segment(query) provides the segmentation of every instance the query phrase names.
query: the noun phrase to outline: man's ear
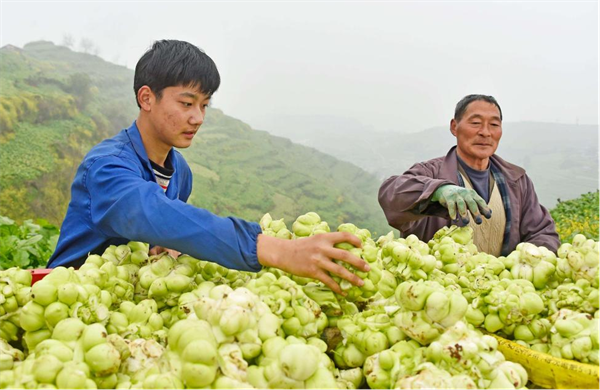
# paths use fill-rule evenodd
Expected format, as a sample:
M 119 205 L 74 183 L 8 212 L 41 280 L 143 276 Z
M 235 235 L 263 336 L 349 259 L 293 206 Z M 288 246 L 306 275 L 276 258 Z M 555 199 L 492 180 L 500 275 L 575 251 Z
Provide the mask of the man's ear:
M 457 135 L 457 121 L 454 119 L 452 119 L 450 123 L 450 130 L 452 134 L 456 137 Z
M 140 108 L 145 111 L 150 111 L 151 107 L 155 100 L 155 96 L 151 89 L 146 84 L 138 90 L 137 97 Z

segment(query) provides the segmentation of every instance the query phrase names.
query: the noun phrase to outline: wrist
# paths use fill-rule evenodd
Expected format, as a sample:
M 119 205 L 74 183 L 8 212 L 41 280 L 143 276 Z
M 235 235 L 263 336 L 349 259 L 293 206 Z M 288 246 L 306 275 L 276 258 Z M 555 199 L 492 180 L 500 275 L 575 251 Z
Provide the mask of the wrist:
M 259 234 L 257 240 L 257 252 L 258 262 L 264 267 L 276 267 L 279 261 L 277 253 L 277 248 L 279 245 L 281 240 L 274 237 L 263 234 Z
M 438 202 L 439 202 L 440 199 L 442 194 L 443 188 L 447 186 L 445 185 L 441 185 L 433 192 L 431 197 L 431 201 Z

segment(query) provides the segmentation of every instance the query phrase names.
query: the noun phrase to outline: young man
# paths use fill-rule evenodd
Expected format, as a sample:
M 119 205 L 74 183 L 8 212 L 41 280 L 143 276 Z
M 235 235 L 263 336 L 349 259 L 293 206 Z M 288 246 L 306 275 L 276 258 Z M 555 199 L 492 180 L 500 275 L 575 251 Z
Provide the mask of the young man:
M 480 95 L 468 95 L 457 104 L 454 117 L 450 124 L 450 130 L 457 139 L 457 145 L 451 149 L 446 156 L 415 164 L 401 176 L 392 176 L 383 183 L 379 192 L 379 200 L 390 225 L 400 230 L 404 236 L 414 234 L 424 241 L 430 240 L 436 231 L 451 224 L 464 225 L 469 224 L 474 230 L 474 242 L 481 251 L 497 256 L 509 254 L 521 242 L 529 242 L 556 251 L 560 243 L 553 220 L 547 210 L 539 202 L 532 182 L 523 169 L 504 160 L 495 154 L 502 135 L 502 114 L 499 104 L 492 96 Z M 469 213 L 474 217 L 475 223 L 469 218 Z
M 168 248 L 175 256 L 179 252 L 201 259 L 215 262 L 232 269 L 258 271 L 264 266 L 276 267 L 296 275 L 318 279 L 338 293 L 342 291 L 329 274 L 333 274 L 361 286 L 363 280 L 331 260 L 344 261 L 361 270 L 369 270 L 367 263 L 347 251 L 335 248 L 336 243 L 347 242 L 360 247 L 361 241 L 354 235 L 340 232 L 324 234 L 298 240 L 283 240 L 261 234 L 260 225 L 233 217 L 223 218 L 202 209 L 186 204 L 192 189 L 192 173 L 182 155 L 173 148 L 188 148 L 204 120 L 206 107 L 220 83 L 220 77 L 213 60 L 195 46 L 186 42 L 171 40 L 157 41 L 141 58 L 135 68 L 134 90 L 140 111 L 138 117 L 129 128 L 92 148 L 79 167 L 72 186 L 72 196 L 62 228 L 57 247 L 47 267 L 82 265 L 89 253 L 100 254 L 111 244 L 119 245 L 132 240 L 146 242 L 156 246 L 155 252 Z

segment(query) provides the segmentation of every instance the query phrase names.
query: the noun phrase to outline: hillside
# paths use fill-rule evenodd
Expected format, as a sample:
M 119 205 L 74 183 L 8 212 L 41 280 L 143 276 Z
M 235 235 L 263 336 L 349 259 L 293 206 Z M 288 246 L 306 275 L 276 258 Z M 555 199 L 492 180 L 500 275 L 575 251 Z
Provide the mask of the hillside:
M 572 242 L 575 235 L 581 234 L 590 239 L 598 240 L 599 236 L 599 191 L 583 194 L 579 197 L 575 199 L 559 202 L 556 208 L 552 209 L 550 212 L 556 223 L 556 229 L 562 242 Z
M 598 190 L 598 126 L 531 122 L 504 122 L 503 127 L 503 136 L 497 153 L 508 161 L 524 167 L 533 181 L 542 204 L 549 208 L 555 207 L 558 199 L 563 200 L 577 198 L 581 193 Z M 307 118 L 287 117 L 270 123 L 269 133 L 288 138 L 292 141 L 315 148 L 338 158 L 352 163 L 375 175 L 381 180 L 393 175 L 400 174 L 415 163 L 443 155 L 457 142 L 447 127 L 438 127 L 410 133 L 390 132 L 377 132 L 352 123 L 325 117 L 318 120 Z M 318 125 L 325 122 L 326 126 Z
M 132 88 L 134 71 L 107 62 L 96 56 L 74 52 L 50 42 L 32 42 L 21 49 L 10 46 L 0 48 L 0 131 L 0 157 L 2 190 L 0 196 L 0 214 L 21 221 L 28 218 L 45 218 L 57 225 L 62 221 L 70 196 L 70 187 L 75 171 L 83 156 L 94 144 L 130 125 L 137 113 Z M 192 204 L 206 208 L 220 215 L 234 215 L 256 221 L 267 211 L 277 218 L 285 217 L 291 226 L 291 218 L 308 211 L 316 211 L 332 225 L 349 221 L 382 234 L 390 230 L 377 203 L 379 180 L 361 169 L 311 148 L 256 130 L 216 109 L 209 109 L 206 121 L 191 148 L 182 151 L 194 173 L 194 189 L 190 198 Z

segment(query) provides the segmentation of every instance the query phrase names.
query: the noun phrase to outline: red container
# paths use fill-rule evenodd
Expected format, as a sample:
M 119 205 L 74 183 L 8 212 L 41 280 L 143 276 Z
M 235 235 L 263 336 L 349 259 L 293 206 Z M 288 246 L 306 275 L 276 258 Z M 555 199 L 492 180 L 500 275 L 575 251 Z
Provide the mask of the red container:
M 30 269 L 29 271 L 31 272 L 32 276 L 32 285 L 36 283 L 38 281 L 42 279 L 53 270 L 51 269 Z

